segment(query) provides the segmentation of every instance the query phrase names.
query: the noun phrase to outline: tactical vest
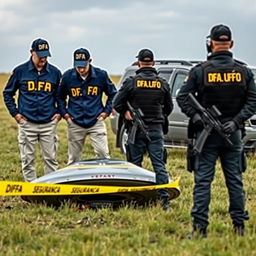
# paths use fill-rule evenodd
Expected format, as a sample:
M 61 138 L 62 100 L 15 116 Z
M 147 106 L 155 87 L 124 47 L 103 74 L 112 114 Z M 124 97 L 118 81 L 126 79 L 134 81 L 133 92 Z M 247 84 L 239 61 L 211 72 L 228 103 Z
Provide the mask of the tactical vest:
M 214 66 L 211 62 L 206 62 L 202 64 L 203 72 L 203 85 L 200 91 L 201 102 L 204 107 L 210 107 L 215 104 L 222 114 L 223 119 L 227 118 L 231 118 L 235 116 L 242 108 L 245 102 L 246 98 L 246 75 L 244 67 L 240 64 L 236 62 L 232 65 L 224 67 L 218 67 Z
M 136 108 L 140 108 L 144 115 L 143 119 L 146 124 L 163 124 L 164 118 L 162 112 L 162 107 L 164 99 L 164 95 L 165 91 L 164 91 L 162 79 L 156 76 L 150 79 L 146 78 L 141 75 L 134 76 L 134 88 L 131 94 L 130 103 Z

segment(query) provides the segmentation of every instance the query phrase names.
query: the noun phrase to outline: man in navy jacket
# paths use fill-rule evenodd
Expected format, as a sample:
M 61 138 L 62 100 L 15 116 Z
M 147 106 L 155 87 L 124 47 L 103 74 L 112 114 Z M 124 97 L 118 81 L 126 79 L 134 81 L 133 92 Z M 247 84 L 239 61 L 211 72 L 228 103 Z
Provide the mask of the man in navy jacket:
M 116 93 L 116 88 L 109 78 L 107 72 L 91 65 L 91 60 L 89 50 L 81 48 L 74 51 L 74 68 L 67 70 L 64 74 L 58 92 L 58 101 L 60 108 L 61 115 L 64 117 L 68 124 L 68 164 L 80 160 L 82 153 L 85 140 L 88 134 L 89 135 L 97 158 L 109 158 L 109 150 L 108 146 L 106 125 L 104 120 L 108 117 L 112 110 L 112 102 L 113 98 Z M 105 105 L 103 102 L 103 92 L 107 97 Z
M 25 180 L 29 182 L 37 178 L 34 163 L 36 142 L 40 142 L 44 164 L 44 172 L 48 173 L 56 170 L 58 165 L 56 159 L 57 140 L 56 129 L 57 124 L 61 117 L 58 111 L 56 99 L 57 88 L 59 85 L 61 77 L 61 72 L 54 66 L 47 62 L 47 57 L 51 56 L 49 49 L 49 43 L 45 40 L 40 38 L 33 41 L 31 48 L 31 57 L 29 61 L 16 67 L 13 72 L 7 83 L 3 93 L 5 103 L 10 113 L 15 119 L 18 124 L 19 129 L 18 138 L 22 165 L 22 169 Z M 14 97 L 17 91 L 19 91 L 17 105 Z

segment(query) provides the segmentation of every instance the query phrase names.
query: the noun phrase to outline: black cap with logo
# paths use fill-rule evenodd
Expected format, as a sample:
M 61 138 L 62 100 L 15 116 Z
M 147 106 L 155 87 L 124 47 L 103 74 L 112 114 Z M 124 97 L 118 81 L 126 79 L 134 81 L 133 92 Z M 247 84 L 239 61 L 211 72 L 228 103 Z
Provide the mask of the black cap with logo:
M 139 61 L 146 62 L 150 62 L 154 61 L 154 56 L 152 51 L 148 49 L 142 49 L 142 51 L 141 49 L 136 57 L 136 59 L 137 57 Z
M 211 40 L 218 41 L 231 41 L 232 36 L 231 35 L 231 31 L 229 27 L 225 25 L 222 24 L 214 26 L 211 30 L 209 36 Z

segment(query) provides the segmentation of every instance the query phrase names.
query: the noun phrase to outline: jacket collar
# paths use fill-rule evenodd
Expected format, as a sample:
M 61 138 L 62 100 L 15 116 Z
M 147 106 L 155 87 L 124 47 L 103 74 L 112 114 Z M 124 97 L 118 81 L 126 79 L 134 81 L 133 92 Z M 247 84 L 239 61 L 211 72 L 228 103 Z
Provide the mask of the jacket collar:
M 32 57 L 31 57 L 28 63 L 28 67 L 29 71 L 32 71 L 33 69 L 37 70 L 35 67 L 35 66 L 32 60 Z M 49 64 L 47 61 L 43 69 L 41 70 L 46 70 L 49 74 Z
M 138 74 L 142 72 L 142 73 L 149 72 L 153 72 L 157 74 L 157 72 L 155 68 L 153 67 L 141 67 L 143 68 L 138 68 L 140 69 L 136 70 L 136 74 Z
M 95 78 L 97 76 L 95 70 L 95 69 L 91 64 L 90 67 L 89 74 L 87 78 Z M 79 74 L 76 70 L 76 68 L 73 68 L 72 71 L 72 76 L 74 76 L 78 78 L 81 78 Z
M 232 52 L 228 51 L 217 51 L 219 52 L 215 52 L 209 55 L 207 58 L 209 60 L 220 57 L 220 56 L 223 57 L 228 57 L 232 58 L 233 56 Z

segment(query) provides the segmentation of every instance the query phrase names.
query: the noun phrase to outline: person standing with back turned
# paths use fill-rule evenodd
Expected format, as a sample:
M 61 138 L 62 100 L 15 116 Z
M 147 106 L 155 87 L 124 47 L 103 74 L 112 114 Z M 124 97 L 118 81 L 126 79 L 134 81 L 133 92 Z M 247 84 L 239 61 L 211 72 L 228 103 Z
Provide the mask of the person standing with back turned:
M 136 71 L 136 75 L 125 80 L 113 101 L 113 108 L 122 115 L 123 115 L 128 122 L 132 121 L 133 117 L 127 103 L 129 102 L 134 109 L 140 109 L 143 115 L 141 120 L 145 123 L 147 135 L 140 129 L 137 130 L 134 143 L 133 143 L 128 139 L 128 143 L 126 153 L 128 161 L 141 167 L 144 153 L 148 152 L 150 158 L 156 175 L 156 184 L 165 184 L 169 182 L 164 159 L 164 149 L 163 130 L 164 116 L 167 116 L 172 112 L 173 106 L 169 85 L 165 80 L 158 76 L 156 69 L 154 67 L 154 59 L 153 52 L 148 49 L 142 49 L 137 56 L 139 69 Z M 159 199 L 164 210 L 170 210 L 168 189 L 161 189 L 157 191 Z M 131 129 L 128 129 L 128 138 L 131 133 Z
M 43 158 L 45 174 L 55 171 L 59 167 L 56 159 L 57 143 L 57 138 L 56 129 L 58 122 L 61 118 L 57 108 L 56 95 L 61 77 L 61 72 L 54 66 L 47 62 L 47 57 L 51 56 L 49 49 L 49 43 L 45 40 L 40 38 L 33 41 L 31 48 L 31 57 L 29 61 L 16 67 L 13 72 L 7 83 L 3 93 L 5 103 L 10 113 L 15 119 L 18 124 L 18 139 L 24 179 L 29 182 L 37 178 L 37 176 L 34 164 L 36 144 L 37 140 L 40 144 Z M 18 105 L 17 107 L 14 98 L 17 91 L 19 91 L 18 98 Z
M 243 188 L 242 171 L 243 173 L 243 153 L 242 136 L 244 128 L 244 122 L 254 114 L 256 109 L 256 90 L 252 72 L 243 64 L 233 59 L 233 55 L 230 51 L 233 45 L 230 27 L 221 24 L 215 26 L 211 29 L 210 34 L 207 38 L 207 47 L 209 54 L 206 61 L 194 67 L 190 72 L 187 80 L 178 95 L 177 101 L 181 109 L 190 118 L 189 131 L 192 127 L 197 138 L 204 127 L 204 121 L 196 109 L 191 106 L 188 100 L 188 94 L 192 93 L 204 108 L 209 108 L 214 105 L 218 108 L 221 113 L 220 120 L 223 125 L 223 132 L 227 134 L 233 146 L 226 143 L 226 140 L 213 130 L 207 139 L 203 147 L 202 152 L 195 156 L 194 171 L 194 181 L 193 206 L 191 213 L 193 220 L 193 232 L 188 235 L 188 239 L 196 235 L 203 237 L 207 237 L 207 228 L 209 224 L 208 217 L 208 213 L 211 196 L 211 184 L 214 177 L 216 160 L 219 156 L 229 195 L 229 211 L 233 224 L 234 232 L 238 235 L 245 235 L 244 221 L 249 218 L 248 213 L 245 209 L 245 196 Z

